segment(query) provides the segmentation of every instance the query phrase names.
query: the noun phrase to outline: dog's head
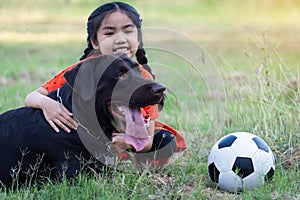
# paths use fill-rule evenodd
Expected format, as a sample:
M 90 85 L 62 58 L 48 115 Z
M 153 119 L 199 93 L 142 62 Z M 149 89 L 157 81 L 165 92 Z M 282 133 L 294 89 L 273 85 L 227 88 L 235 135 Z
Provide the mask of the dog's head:
M 161 84 L 153 80 L 142 77 L 140 66 L 125 55 L 106 55 L 95 58 L 89 59 L 82 63 L 80 67 L 77 67 L 65 74 L 68 83 L 73 86 L 73 113 L 75 104 L 76 108 L 75 112 L 80 115 L 85 114 L 78 120 L 87 122 L 91 119 L 93 108 L 98 121 L 106 136 L 110 139 L 112 138 L 112 132 L 116 130 L 130 136 L 128 143 L 135 143 L 132 138 L 137 138 L 145 141 L 146 133 L 145 123 L 141 113 L 141 108 L 146 106 L 158 104 L 163 101 L 165 87 Z M 136 149 L 140 148 L 137 145 Z

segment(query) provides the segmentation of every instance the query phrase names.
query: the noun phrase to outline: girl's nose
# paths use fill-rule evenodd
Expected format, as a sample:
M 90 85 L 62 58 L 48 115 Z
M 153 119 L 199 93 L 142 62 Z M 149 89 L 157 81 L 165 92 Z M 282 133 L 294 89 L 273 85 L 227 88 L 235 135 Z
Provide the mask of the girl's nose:
M 118 33 L 116 36 L 115 43 L 117 44 L 121 44 L 126 42 L 126 38 L 123 33 Z

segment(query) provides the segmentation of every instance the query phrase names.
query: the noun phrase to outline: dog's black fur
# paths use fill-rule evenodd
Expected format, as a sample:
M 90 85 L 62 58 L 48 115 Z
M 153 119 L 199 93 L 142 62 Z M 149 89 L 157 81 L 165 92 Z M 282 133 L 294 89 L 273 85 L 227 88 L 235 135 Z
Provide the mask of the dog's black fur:
M 164 86 L 152 80 L 144 78 L 141 74 L 137 64 L 125 55 L 111 55 L 89 59 L 80 65 L 66 73 L 65 77 L 67 81 L 60 90 L 59 95 L 65 107 L 73 112 L 80 124 L 78 131 L 72 130 L 70 134 L 61 129 L 58 134 L 53 130 L 45 119 L 42 110 L 29 107 L 24 107 L 8 111 L 0 115 L 0 181 L 6 186 L 11 186 L 14 181 L 21 183 L 28 182 L 28 178 L 47 176 L 54 179 L 59 178 L 64 172 L 67 178 L 72 178 L 82 170 L 91 167 L 96 169 L 95 162 L 90 162 L 83 166 L 82 160 L 88 161 L 95 160 L 95 154 L 89 149 L 93 144 L 92 136 L 98 137 L 99 141 L 95 142 L 105 147 L 105 141 L 111 140 L 113 131 L 117 129 L 115 120 L 107 106 L 111 103 L 129 104 L 129 106 L 138 108 L 156 104 L 162 101 L 163 97 Z M 52 91 L 48 96 L 57 100 L 57 91 Z M 88 125 L 96 121 L 96 126 Z M 98 130 L 100 126 L 104 134 Z M 135 88 L 138 84 L 140 87 Z M 129 98 L 128 94 L 132 94 Z

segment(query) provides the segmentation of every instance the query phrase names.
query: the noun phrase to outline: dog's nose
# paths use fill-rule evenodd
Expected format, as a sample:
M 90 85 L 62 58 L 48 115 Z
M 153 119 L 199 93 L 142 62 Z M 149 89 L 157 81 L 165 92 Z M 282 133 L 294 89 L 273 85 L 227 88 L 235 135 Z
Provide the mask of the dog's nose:
M 155 94 L 159 94 L 164 92 L 166 88 L 165 87 L 164 85 L 160 84 L 153 84 L 152 87 L 152 92 Z

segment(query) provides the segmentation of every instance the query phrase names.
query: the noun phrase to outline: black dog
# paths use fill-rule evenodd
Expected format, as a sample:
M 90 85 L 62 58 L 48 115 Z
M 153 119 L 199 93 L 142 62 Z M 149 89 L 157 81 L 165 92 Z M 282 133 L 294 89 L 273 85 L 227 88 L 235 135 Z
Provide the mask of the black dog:
M 67 133 L 61 129 L 59 134 L 55 133 L 43 116 L 42 110 L 29 107 L 24 107 L 8 111 L 0 116 L 0 181 L 6 186 L 11 186 L 14 182 L 24 183 L 28 182 L 32 179 L 39 179 L 46 176 L 55 179 L 60 177 L 64 173 L 68 179 L 75 176 L 83 170 L 91 167 L 99 169 L 105 165 L 102 164 L 109 164 L 110 153 L 107 144 L 111 141 L 113 131 L 117 130 L 126 133 L 126 128 L 132 128 L 139 120 L 134 117 L 139 116 L 141 107 L 160 103 L 163 99 L 164 86 L 152 80 L 143 77 L 137 64 L 125 55 L 113 55 L 109 56 L 102 56 L 88 60 L 66 73 L 65 77 L 67 81 L 60 90 L 49 93 L 49 97 L 61 101 L 67 109 L 71 110 L 79 124 L 78 130 Z M 125 116 L 127 111 L 132 116 Z M 127 118 L 131 118 L 130 122 L 127 123 Z

